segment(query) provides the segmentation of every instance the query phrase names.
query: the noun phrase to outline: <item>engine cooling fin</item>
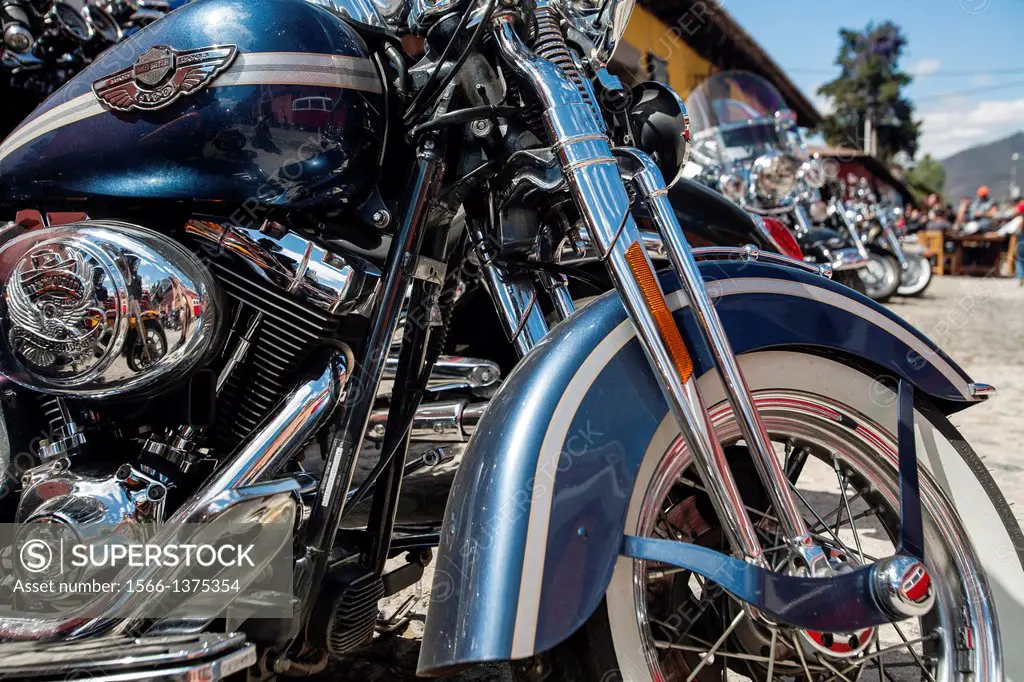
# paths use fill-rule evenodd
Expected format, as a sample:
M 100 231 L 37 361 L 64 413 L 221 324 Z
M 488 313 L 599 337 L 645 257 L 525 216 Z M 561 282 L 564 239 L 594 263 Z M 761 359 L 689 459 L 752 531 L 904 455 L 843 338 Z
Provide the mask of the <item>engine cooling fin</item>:
M 218 447 L 230 452 L 249 436 L 289 390 L 304 359 L 327 338 L 335 337 L 341 319 L 285 294 L 276 286 L 261 281 L 227 256 L 213 262 L 212 267 L 228 298 L 241 308 L 235 318 L 246 324 L 257 314 L 263 314 L 256 327 L 249 351 L 232 372 L 219 397 L 215 432 Z
M 373 635 L 379 611 L 377 602 L 384 597 L 385 588 L 380 577 L 359 566 L 351 566 L 339 570 L 328 577 L 310 619 L 310 642 L 326 650 L 333 656 L 340 656 L 353 650 L 366 643 Z

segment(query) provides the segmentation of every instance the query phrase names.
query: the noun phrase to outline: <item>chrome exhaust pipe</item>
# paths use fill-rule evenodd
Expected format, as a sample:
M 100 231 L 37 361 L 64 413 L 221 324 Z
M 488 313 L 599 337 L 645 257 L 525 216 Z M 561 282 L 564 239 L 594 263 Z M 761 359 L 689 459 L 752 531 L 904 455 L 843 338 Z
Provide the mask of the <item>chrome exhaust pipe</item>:
M 251 504 L 268 518 L 294 520 L 297 508 L 297 494 L 303 485 L 296 479 L 271 480 L 298 449 L 316 434 L 340 402 L 353 360 L 350 352 L 332 356 L 323 370 L 299 383 L 243 447 L 218 469 L 197 494 L 180 507 L 151 542 L 157 544 L 174 539 L 175 528 L 180 524 L 209 523 L 244 504 Z M 0 640 L 18 640 L 77 639 L 111 632 L 120 633 L 132 632 L 143 619 L 138 615 L 125 615 L 114 618 L 107 614 L 139 612 L 139 605 L 149 596 L 144 592 L 119 591 L 98 599 L 87 614 L 61 619 L 0 618 Z M 151 576 L 154 569 L 126 568 L 117 577 L 122 582 Z

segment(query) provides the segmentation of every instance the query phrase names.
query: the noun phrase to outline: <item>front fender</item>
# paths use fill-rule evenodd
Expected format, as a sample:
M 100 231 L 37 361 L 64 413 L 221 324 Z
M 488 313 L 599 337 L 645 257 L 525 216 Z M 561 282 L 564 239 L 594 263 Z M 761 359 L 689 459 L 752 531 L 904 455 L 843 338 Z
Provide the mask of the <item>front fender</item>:
M 518 366 L 495 396 L 468 447 L 449 498 L 419 663 L 420 674 L 436 674 L 463 664 L 528 657 L 556 646 L 584 623 L 601 602 L 619 553 L 627 508 L 643 451 L 667 412 L 667 406 L 617 294 L 610 291 L 555 328 Z M 844 286 L 807 272 L 759 263 L 711 261 L 700 266 L 735 351 L 739 354 L 786 347 L 840 355 L 876 374 L 906 379 L 950 412 L 976 401 L 968 376 L 922 334 L 878 304 Z M 698 376 L 713 368 L 709 354 L 691 344 L 697 330 L 673 275 L 665 273 L 661 280 L 688 344 Z

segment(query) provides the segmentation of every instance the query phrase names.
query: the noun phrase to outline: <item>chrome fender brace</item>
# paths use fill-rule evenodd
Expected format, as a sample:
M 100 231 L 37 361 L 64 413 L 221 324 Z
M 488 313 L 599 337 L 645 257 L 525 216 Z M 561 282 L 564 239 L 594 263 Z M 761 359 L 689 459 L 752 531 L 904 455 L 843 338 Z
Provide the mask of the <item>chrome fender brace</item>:
M 924 616 L 934 604 L 935 593 L 931 578 L 924 564 L 923 528 L 914 427 L 914 388 L 908 381 L 900 380 L 898 388 L 898 454 L 900 482 L 901 536 L 896 555 L 840 575 L 817 578 L 771 572 L 760 566 L 696 545 L 655 538 L 625 535 L 621 552 L 626 557 L 666 563 L 698 574 L 718 584 L 726 591 L 781 624 L 825 632 L 841 632 L 882 625 L 895 620 Z

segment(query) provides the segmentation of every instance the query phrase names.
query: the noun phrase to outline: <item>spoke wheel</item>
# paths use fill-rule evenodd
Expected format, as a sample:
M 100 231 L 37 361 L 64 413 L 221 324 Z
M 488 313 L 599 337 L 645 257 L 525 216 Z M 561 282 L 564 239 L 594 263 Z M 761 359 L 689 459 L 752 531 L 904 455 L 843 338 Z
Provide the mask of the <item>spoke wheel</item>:
M 906 254 L 909 265 L 908 270 L 904 272 L 897 293 L 902 296 L 913 296 L 920 295 L 930 283 L 932 274 L 930 260 L 918 254 Z
M 939 589 L 936 607 L 923 619 L 907 620 L 862 632 L 837 634 L 815 633 L 754 623 L 736 600 L 697 575 L 652 562 L 634 561 L 635 604 L 651 678 L 672 681 L 739 679 L 874 680 L 941 680 L 957 678 L 957 619 L 962 608 L 970 608 L 961 594 L 978 594 L 969 542 L 948 513 L 947 500 L 927 480 L 922 481 L 928 525 L 926 529 L 927 562 Z M 863 565 L 893 554 L 899 526 L 897 480 L 894 469 L 895 445 L 884 431 L 860 415 L 820 397 L 777 390 L 756 395 L 757 403 L 812 533 L 838 569 Z M 641 534 L 697 543 L 727 552 L 716 518 L 682 441 L 678 439 L 661 459 L 643 502 L 638 530 Z M 712 412 L 729 446 L 726 451 L 769 562 L 775 570 L 786 571 L 793 557 L 783 538 L 727 405 Z M 974 646 L 991 652 L 996 633 L 974 631 Z
M 867 265 L 857 271 L 864 286 L 866 295 L 877 301 L 885 301 L 897 292 L 900 282 L 901 274 L 899 264 L 895 257 L 890 255 L 870 252 Z

